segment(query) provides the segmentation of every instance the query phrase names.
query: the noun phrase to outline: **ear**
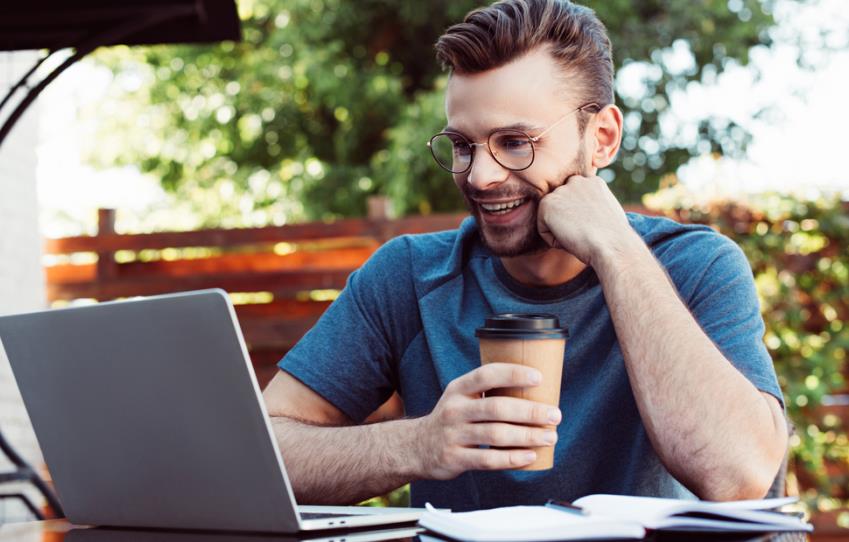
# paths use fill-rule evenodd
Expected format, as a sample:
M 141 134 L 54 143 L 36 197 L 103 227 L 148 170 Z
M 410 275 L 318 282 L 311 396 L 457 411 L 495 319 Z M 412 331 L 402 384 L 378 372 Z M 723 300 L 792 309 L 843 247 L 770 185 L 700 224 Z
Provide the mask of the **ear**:
M 623 121 L 623 115 L 621 111 L 616 105 L 610 104 L 597 113 L 594 118 L 587 126 L 588 134 L 593 150 L 591 163 L 593 168 L 603 168 L 613 162 L 621 144 Z

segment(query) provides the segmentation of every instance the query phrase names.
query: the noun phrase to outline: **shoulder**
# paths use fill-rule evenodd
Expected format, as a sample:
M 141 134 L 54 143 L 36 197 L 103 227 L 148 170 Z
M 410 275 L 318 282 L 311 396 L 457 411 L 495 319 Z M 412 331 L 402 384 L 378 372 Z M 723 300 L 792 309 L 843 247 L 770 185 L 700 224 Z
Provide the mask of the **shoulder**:
M 627 213 L 628 219 L 633 228 L 661 261 L 668 259 L 680 259 L 684 258 L 694 264 L 707 260 L 721 252 L 738 252 L 739 248 L 734 241 L 710 227 L 702 224 L 683 224 L 665 217 L 650 216 L 634 213 Z
M 473 257 L 486 257 L 487 252 L 480 243 L 476 224 L 473 218 L 469 217 L 462 222 L 458 229 L 422 234 L 407 234 L 395 237 L 384 244 L 351 276 L 355 286 L 380 287 L 395 292 L 399 290 L 414 291 L 419 298 L 462 273 L 469 259 Z
M 726 280 L 732 277 L 751 276 L 751 269 L 743 252 L 733 240 L 706 225 L 690 224 L 682 224 L 667 218 L 628 213 L 629 222 L 667 271 L 682 295 L 686 298 L 692 295 L 712 277 L 722 277 Z
M 484 256 L 484 250 L 479 240 L 477 226 L 473 218 L 468 216 L 457 229 L 423 234 L 411 234 L 398 237 L 386 244 L 379 252 L 384 252 L 397 258 L 405 258 L 409 265 L 408 270 L 420 297 L 447 281 L 461 274 L 470 258 Z

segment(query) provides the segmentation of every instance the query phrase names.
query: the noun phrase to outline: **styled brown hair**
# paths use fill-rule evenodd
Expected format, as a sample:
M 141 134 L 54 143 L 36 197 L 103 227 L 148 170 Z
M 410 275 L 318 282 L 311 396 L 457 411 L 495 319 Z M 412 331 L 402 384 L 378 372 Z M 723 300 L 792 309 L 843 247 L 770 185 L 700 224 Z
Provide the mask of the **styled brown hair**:
M 580 100 L 580 105 L 593 102 L 602 107 L 613 102 L 613 66 L 611 45 L 605 28 L 592 9 L 564 0 L 501 0 L 489 6 L 476 9 L 467 14 L 463 22 L 449 27 L 435 44 L 437 58 L 450 73 L 471 74 L 497 68 L 540 46 L 548 46 L 551 54 L 562 67 L 563 77 Z

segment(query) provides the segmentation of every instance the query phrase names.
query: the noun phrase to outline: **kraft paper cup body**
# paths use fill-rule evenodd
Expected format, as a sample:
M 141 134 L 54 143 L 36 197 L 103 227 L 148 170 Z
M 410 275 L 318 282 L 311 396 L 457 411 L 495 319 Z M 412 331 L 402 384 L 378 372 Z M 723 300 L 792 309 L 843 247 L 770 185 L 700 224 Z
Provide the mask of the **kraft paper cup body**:
M 538 386 L 528 387 L 494 389 L 486 392 L 486 396 L 506 396 L 519 398 L 550 405 L 555 407 L 559 407 L 566 341 L 566 334 L 564 329 L 562 334 L 542 333 L 536 338 L 529 334 L 519 338 L 511 338 L 507 333 L 503 338 L 490 334 L 479 334 L 481 365 L 491 363 L 512 363 L 535 368 L 542 373 L 542 381 Z M 553 468 L 555 446 L 533 448 L 538 457 L 533 463 L 516 470 L 544 470 Z M 556 425 L 541 426 L 556 431 Z

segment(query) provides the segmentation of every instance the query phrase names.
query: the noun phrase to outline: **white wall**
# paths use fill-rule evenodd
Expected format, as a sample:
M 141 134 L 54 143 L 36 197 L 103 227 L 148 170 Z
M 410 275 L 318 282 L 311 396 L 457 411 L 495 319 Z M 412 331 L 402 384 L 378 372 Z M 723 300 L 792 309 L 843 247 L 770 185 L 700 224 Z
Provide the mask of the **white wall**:
M 36 148 L 38 141 L 38 106 L 37 101 L 19 121 L 0 148 L 0 314 L 4 314 L 41 309 L 46 305 L 45 287 L 41 259 L 41 239 L 38 226 L 38 206 L 36 196 Z M 22 456 L 34 466 L 39 467 L 42 461 L 38 446 L 4 352 L 0 348 L 0 427 L 6 437 Z M 0 96 L 4 96 L 10 87 L 33 63 L 38 56 L 33 52 L 0 53 Z M 0 500 L 0 520 L 28 519 L 19 504 Z M 0 454 L 0 471 L 10 470 L 11 464 Z M 0 123 L 10 111 L 8 103 L 0 115 Z M 1 491 L 7 493 L 14 487 L 5 485 Z M 38 494 L 27 491 L 34 498 Z

